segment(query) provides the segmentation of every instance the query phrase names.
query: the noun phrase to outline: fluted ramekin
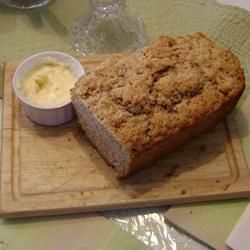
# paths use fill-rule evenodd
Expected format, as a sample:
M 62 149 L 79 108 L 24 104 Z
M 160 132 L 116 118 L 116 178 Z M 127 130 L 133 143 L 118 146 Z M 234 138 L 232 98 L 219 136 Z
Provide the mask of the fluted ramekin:
M 67 64 L 71 66 L 72 72 L 77 79 L 81 77 L 85 72 L 82 66 L 78 60 L 71 56 L 67 54 L 60 52 L 52 51 L 40 52 L 42 53 L 35 54 L 29 57 L 19 64 L 14 74 L 13 79 L 13 88 L 16 95 L 20 101 L 23 107 L 25 112 L 30 119 L 35 122 L 42 125 L 53 126 L 62 124 L 68 122 L 73 119 L 74 115 L 74 110 L 72 104 L 70 100 L 62 104 L 53 106 L 45 107 L 38 105 L 32 103 L 23 96 L 20 90 L 17 86 L 19 80 L 38 63 L 42 60 L 48 58 L 53 58 L 60 62 Z

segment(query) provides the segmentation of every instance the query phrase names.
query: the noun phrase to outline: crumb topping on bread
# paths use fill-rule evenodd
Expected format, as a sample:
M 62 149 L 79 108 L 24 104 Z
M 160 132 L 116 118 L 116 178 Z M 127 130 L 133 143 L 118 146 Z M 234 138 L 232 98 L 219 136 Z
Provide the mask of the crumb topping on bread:
M 238 59 L 228 50 L 217 46 L 201 33 L 173 38 L 167 37 L 161 37 L 155 44 L 138 50 L 134 53 L 120 57 L 111 57 L 104 62 L 95 70 L 83 76 L 72 90 L 72 96 L 87 106 L 90 110 L 115 136 L 131 153 L 136 154 L 164 140 L 173 134 L 197 122 L 217 110 L 232 96 L 239 94 L 244 88 L 244 74 Z

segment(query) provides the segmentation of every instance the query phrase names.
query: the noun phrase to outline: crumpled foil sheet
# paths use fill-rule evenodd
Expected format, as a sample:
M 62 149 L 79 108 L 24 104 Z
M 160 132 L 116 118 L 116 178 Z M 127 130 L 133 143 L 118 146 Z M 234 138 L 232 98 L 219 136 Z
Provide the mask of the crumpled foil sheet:
M 117 224 L 124 230 L 130 233 L 140 240 L 152 250 L 193 250 L 207 250 L 211 248 L 202 244 L 192 238 L 178 229 L 173 226 L 165 220 L 164 215 L 167 209 L 166 207 L 162 207 L 156 208 L 131 209 L 106 212 L 102 214 L 108 218 L 112 221 Z

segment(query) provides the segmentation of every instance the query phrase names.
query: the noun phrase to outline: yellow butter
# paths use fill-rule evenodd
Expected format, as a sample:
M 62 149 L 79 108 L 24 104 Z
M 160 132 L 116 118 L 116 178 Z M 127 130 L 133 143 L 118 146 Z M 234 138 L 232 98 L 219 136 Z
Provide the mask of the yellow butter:
M 43 60 L 36 65 L 21 78 L 18 83 L 18 87 L 25 98 L 32 103 L 40 106 L 44 106 L 48 107 L 57 106 L 66 102 L 70 100 L 70 90 L 74 85 L 77 80 L 72 71 L 71 67 L 67 64 L 62 63 L 52 58 L 48 58 Z

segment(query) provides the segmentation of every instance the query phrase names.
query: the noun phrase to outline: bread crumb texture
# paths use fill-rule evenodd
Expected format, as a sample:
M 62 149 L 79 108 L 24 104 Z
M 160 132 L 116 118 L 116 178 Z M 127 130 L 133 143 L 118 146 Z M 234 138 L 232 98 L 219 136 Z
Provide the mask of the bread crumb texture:
M 244 90 L 244 74 L 237 57 L 228 50 L 217 46 L 201 33 L 173 38 L 163 36 L 151 46 L 140 49 L 134 53 L 120 57 L 112 57 L 103 62 L 99 67 L 83 76 L 76 84 L 72 92 L 72 98 L 77 100 L 89 109 L 103 125 L 107 127 L 120 142 L 134 155 L 148 149 L 181 130 L 198 122 L 217 110 L 232 97 L 237 95 Z

